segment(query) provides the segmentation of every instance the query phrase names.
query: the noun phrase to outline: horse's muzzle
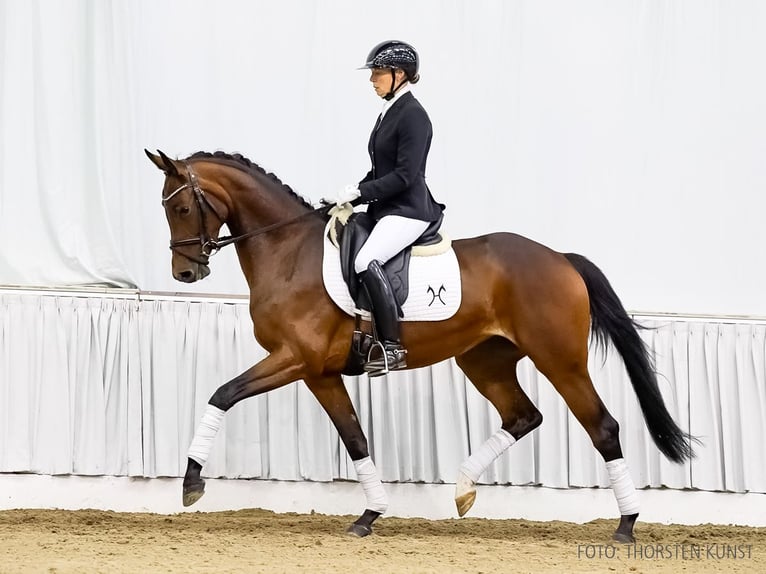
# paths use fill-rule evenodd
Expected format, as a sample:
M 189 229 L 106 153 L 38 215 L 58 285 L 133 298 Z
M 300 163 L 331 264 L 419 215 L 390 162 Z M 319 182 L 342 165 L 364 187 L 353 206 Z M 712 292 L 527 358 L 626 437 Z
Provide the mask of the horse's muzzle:
M 210 269 L 208 265 L 198 264 L 194 264 L 190 267 L 173 273 L 175 279 L 181 282 L 188 283 L 192 283 L 203 279 L 210 274 Z

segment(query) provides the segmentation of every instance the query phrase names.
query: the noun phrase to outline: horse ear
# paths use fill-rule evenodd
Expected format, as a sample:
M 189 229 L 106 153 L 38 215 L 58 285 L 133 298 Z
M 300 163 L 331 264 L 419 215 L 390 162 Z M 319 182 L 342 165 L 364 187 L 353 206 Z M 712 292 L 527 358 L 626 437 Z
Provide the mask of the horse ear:
M 165 171 L 166 169 L 160 157 L 152 153 L 146 149 L 144 149 L 145 153 L 152 163 L 160 170 Z
M 167 175 L 171 176 L 178 175 L 178 170 L 173 160 L 172 160 L 165 154 L 162 151 L 158 150 L 159 156 L 152 153 L 145 149 L 145 152 L 147 156 L 157 168 L 163 171 Z
M 160 150 L 157 150 L 163 162 L 166 167 L 165 171 L 167 175 L 178 175 L 178 170 L 174 161 L 165 154 Z

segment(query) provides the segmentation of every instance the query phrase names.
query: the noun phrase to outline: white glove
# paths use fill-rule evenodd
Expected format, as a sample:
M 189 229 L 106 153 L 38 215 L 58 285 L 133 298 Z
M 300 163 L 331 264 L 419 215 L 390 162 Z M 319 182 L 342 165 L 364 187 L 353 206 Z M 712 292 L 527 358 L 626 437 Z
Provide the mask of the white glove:
M 329 200 L 328 203 L 333 203 L 337 205 L 341 205 L 352 201 L 360 197 L 361 193 L 358 188 L 358 184 L 348 184 L 343 188 L 339 191 L 335 198 Z

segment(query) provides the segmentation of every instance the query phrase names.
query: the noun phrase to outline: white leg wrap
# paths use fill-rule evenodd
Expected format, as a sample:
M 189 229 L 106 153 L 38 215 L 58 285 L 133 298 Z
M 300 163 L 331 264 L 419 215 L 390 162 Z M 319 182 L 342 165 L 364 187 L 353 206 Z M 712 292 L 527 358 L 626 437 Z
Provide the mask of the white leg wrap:
M 516 442 L 515 438 L 509 433 L 503 429 L 500 429 L 491 437 L 461 465 L 460 472 L 468 478 L 475 484 L 480 477 L 492 462 L 493 462 L 506 450 Z
M 200 422 L 188 452 L 188 457 L 203 466 L 208 458 L 213 442 L 222 422 L 225 412 L 215 406 L 208 404 L 206 409 Z
M 638 496 L 632 479 L 630 475 L 626 464 L 624 458 L 620 458 L 605 463 L 612 488 L 617 501 L 618 507 L 621 515 L 628 515 L 637 514 L 640 508 Z
M 388 505 L 387 496 L 379 477 L 375 465 L 369 456 L 362 459 L 353 461 L 358 479 L 362 486 L 367 500 L 367 509 L 384 514 Z

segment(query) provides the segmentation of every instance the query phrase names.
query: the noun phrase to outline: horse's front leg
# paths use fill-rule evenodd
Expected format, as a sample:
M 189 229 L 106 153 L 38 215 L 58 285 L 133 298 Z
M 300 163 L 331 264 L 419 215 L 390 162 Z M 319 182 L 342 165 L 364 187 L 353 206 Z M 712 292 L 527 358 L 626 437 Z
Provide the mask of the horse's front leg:
M 211 398 L 200 422 L 188 452 L 188 461 L 183 483 L 183 506 L 191 506 L 204 495 L 204 480 L 201 476 L 201 471 L 208 457 L 209 453 L 226 411 L 243 399 L 273 390 L 301 378 L 303 373 L 302 366 L 290 353 L 273 353 L 240 375 L 218 388 Z
M 372 531 L 372 524 L 387 509 L 388 499 L 374 464 L 369 455 L 367 440 L 361 427 L 355 410 L 340 375 L 321 377 L 304 380 L 306 384 L 332 420 L 354 464 L 358 479 L 362 486 L 367 500 L 367 506 L 364 512 L 347 530 L 349 534 L 360 537 L 369 535 Z

